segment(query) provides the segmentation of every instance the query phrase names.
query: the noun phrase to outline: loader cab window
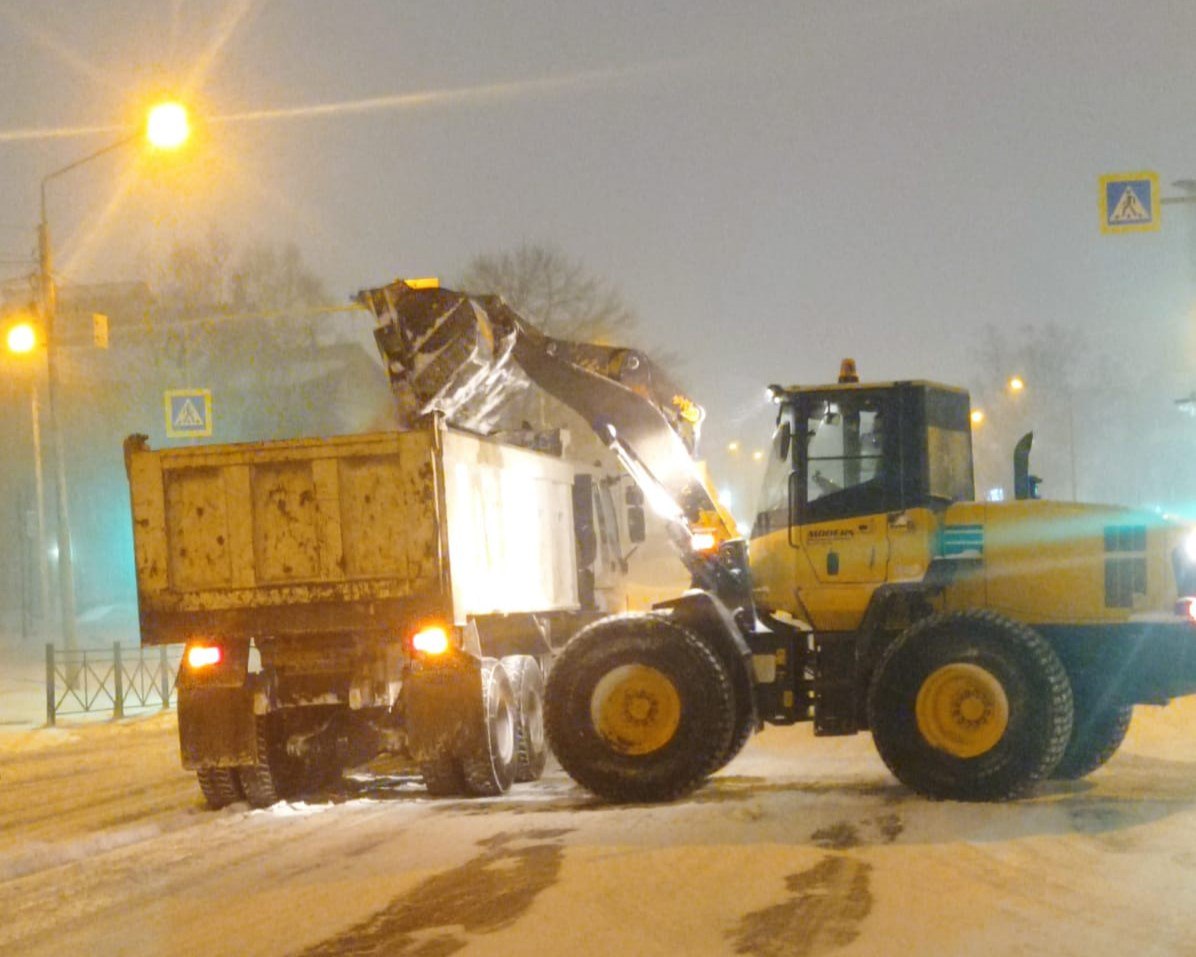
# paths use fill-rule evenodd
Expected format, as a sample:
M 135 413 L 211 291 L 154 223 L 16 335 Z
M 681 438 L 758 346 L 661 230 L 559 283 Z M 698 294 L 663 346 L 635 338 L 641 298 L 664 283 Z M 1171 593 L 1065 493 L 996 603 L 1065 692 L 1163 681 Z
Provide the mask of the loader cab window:
M 824 396 L 810 395 L 805 398 L 803 416 L 805 442 L 797 461 L 800 517 L 802 523 L 823 521 L 901 508 L 901 471 L 899 464 L 900 449 L 890 395 L 886 392 L 848 392 Z
M 750 537 L 755 538 L 788 528 L 790 520 L 790 486 L 800 430 L 796 426 L 797 420 L 796 409 L 793 403 L 787 402 L 780 407 L 759 499 L 759 507 Z

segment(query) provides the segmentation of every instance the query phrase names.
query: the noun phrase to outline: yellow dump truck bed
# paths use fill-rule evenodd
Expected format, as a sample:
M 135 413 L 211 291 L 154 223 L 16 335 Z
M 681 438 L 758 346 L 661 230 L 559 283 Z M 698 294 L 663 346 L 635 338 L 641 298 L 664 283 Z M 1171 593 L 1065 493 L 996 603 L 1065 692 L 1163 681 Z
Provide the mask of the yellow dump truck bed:
M 439 426 L 420 429 L 339 437 L 151 450 L 136 436 L 126 444 L 143 644 L 174 642 L 206 634 L 252 637 L 393 632 L 426 615 L 463 623 L 472 614 L 573 610 L 578 602 L 571 497 L 573 470 L 561 460 Z

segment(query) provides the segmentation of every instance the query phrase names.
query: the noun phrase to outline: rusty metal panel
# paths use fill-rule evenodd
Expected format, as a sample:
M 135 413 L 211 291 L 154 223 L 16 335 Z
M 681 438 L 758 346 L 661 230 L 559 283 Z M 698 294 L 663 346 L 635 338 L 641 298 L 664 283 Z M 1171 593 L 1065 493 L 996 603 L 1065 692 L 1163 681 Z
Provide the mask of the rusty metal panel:
M 150 452 L 133 452 L 128 461 L 133 527 L 136 577 L 139 588 L 151 594 L 166 589 L 168 582 L 168 549 L 166 533 L 166 510 L 160 461 Z
M 445 514 L 447 518 L 454 615 L 459 623 L 471 615 L 574 609 L 578 607 L 577 574 L 572 512 L 573 468 L 556 458 L 449 430 L 444 437 Z
M 225 587 L 232 585 L 232 569 L 229 546 L 228 500 L 225 494 L 224 472 L 216 467 L 203 467 L 192 470 L 168 472 L 164 476 L 164 482 L 169 552 L 169 580 L 171 587 L 183 590 Z
M 441 519 L 436 491 L 436 432 L 432 428 L 407 432 L 152 451 L 142 446 L 129 456 L 143 642 L 152 643 L 206 631 L 250 635 L 391 629 L 415 609 L 441 608 L 448 599 L 439 546 Z
M 316 517 L 316 496 L 311 462 L 290 461 L 277 463 L 265 463 L 252 469 L 252 523 L 256 576 L 259 583 L 276 583 L 318 579 L 320 567 Z

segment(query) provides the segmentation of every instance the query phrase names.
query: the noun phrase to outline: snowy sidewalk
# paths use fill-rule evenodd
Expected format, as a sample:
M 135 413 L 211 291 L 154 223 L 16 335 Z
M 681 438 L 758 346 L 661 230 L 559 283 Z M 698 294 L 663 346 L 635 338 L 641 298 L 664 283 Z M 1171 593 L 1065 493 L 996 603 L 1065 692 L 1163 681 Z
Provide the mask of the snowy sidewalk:
M 8 730 L 26 730 L 44 725 L 46 721 L 46 704 L 45 655 L 44 646 L 27 643 L 0 643 L 0 732 Z

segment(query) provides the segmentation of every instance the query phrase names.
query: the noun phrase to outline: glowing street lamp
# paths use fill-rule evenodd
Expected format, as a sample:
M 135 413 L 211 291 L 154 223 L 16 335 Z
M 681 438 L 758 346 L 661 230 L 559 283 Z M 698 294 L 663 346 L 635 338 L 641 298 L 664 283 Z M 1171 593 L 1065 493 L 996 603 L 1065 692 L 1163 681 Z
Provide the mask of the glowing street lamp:
M 7 331 L 5 338 L 6 347 L 9 352 L 18 355 L 23 355 L 32 352 L 37 343 L 36 329 L 33 323 L 28 321 L 21 321 L 12 325 Z
M 970 420 L 973 427 L 978 427 L 984 423 L 986 417 L 984 411 L 980 409 L 973 409 L 970 414 Z
M 1023 392 L 1025 388 L 1025 381 L 1019 376 L 1015 375 L 1010 377 L 1007 384 L 1008 390 L 1015 395 Z
M 148 111 L 144 125 L 131 133 L 96 151 L 45 175 L 40 183 L 40 215 L 38 231 L 38 273 L 47 367 L 47 406 L 49 425 L 53 438 L 55 489 L 57 506 L 58 577 L 64 646 L 68 651 L 76 648 L 74 581 L 66 483 L 64 441 L 59 415 L 56 324 L 56 286 L 53 276 L 53 258 L 46 199 L 47 183 L 100 157 L 144 138 L 149 147 L 160 150 L 177 150 L 189 139 L 190 127 L 186 109 L 179 103 L 171 101 L 157 104 Z
M 189 138 L 191 130 L 188 113 L 185 107 L 178 102 L 168 101 L 154 106 L 148 113 L 145 132 L 148 143 L 156 149 L 169 150 L 179 149 Z

